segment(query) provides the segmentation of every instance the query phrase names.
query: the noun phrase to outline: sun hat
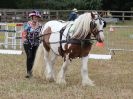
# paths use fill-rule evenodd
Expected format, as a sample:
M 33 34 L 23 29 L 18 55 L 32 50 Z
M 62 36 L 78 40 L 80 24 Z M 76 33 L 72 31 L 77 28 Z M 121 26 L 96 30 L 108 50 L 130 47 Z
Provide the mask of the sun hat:
M 39 11 L 35 10 L 33 11 L 29 14 L 29 17 L 36 16 L 41 18 L 41 15 Z

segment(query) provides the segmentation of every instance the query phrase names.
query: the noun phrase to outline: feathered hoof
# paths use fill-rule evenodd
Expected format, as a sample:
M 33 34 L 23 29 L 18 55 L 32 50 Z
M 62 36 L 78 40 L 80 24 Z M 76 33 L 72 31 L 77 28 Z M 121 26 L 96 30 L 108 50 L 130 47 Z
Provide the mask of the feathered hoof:
M 60 85 L 65 85 L 66 87 L 66 83 L 65 79 L 58 79 L 57 78 L 56 83 Z
M 54 78 L 47 78 L 45 79 L 49 82 L 54 82 L 55 81 Z
M 51 76 L 46 76 L 46 80 L 50 82 L 56 81 L 55 80 L 55 78 Z
M 85 86 L 95 86 L 94 82 L 93 84 L 94 81 L 89 80 L 87 81 L 82 81 L 82 85 Z

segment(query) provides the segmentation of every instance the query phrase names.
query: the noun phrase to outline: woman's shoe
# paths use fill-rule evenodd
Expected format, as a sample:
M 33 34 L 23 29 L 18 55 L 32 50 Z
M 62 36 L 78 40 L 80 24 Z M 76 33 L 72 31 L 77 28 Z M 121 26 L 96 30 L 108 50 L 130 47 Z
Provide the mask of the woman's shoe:
M 30 72 L 29 71 L 25 77 L 26 78 L 31 78 L 32 77 L 32 73 Z

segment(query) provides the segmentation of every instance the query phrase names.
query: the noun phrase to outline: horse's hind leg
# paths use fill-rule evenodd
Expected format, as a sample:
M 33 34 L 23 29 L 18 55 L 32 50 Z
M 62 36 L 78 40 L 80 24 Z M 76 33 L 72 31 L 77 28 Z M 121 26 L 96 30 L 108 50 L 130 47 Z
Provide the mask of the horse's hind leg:
M 69 63 L 70 63 L 70 61 L 68 57 L 70 55 L 66 55 L 66 59 L 63 64 L 60 71 L 59 72 L 57 78 L 56 83 L 61 84 L 62 84 L 66 85 L 65 76 L 65 72 Z
M 94 86 L 93 82 L 88 76 L 88 57 L 86 56 L 87 57 L 82 57 L 82 65 L 81 70 L 82 80 L 82 84 L 83 86 L 87 85 Z
M 45 62 L 46 66 L 45 75 L 46 75 L 46 79 L 49 81 L 54 81 L 55 79 L 55 77 L 53 67 L 53 63 L 51 63 L 51 61 L 50 57 L 49 52 L 48 52 L 44 49 L 45 52 L 44 57 Z M 54 55 L 55 58 L 53 60 L 57 57 L 55 56 Z

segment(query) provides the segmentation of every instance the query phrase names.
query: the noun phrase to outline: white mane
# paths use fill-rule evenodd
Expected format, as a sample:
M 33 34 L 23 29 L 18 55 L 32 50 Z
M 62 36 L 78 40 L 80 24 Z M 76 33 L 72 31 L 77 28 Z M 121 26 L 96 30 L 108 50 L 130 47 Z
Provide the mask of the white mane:
M 72 27 L 70 27 L 74 29 L 73 32 L 74 32 L 72 36 L 72 38 L 81 39 L 81 38 L 84 39 L 88 34 L 90 30 L 90 23 L 92 20 L 91 13 L 87 13 L 80 15 L 74 22 Z

